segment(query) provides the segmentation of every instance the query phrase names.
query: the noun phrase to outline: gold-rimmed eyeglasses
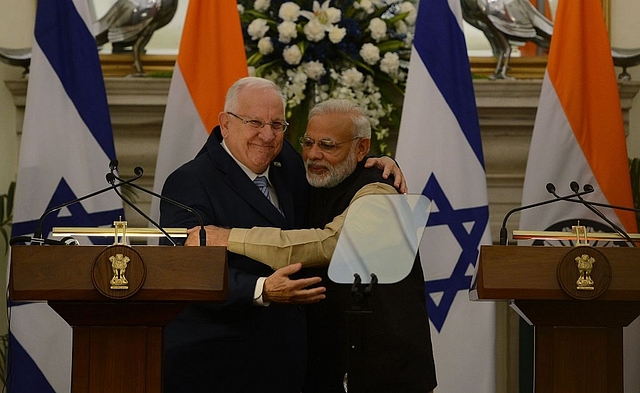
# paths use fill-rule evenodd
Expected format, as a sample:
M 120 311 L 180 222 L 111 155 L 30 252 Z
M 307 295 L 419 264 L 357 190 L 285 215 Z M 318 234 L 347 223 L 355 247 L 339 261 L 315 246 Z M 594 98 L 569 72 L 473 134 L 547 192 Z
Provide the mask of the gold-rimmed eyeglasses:
M 332 139 L 326 138 L 315 141 L 314 139 L 307 136 L 303 136 L 299 138 L 299 142 L 303 150 L 307 150 L 312 148 L 316 143 L 321 151 L 328 153 L 332 153 L 337 150 L 338 146 L 346 143 L 351 142 L 357 139 L 361 139 L 363 137 L 355 137 L 349 140 L 341 142 L 337 142 Z
M 267 125 L 269 125 L 273 131 L 280 132 L 285 132 L 289 124 L 285 121 L 281 121 L 265 122 L 258 120 L 253 119 L 249 120 L 243 118 L 231 112 L 225 112 L 230 115 L 240 120 L 245 124 L 255 129 L 259 129 L 263 128 Z

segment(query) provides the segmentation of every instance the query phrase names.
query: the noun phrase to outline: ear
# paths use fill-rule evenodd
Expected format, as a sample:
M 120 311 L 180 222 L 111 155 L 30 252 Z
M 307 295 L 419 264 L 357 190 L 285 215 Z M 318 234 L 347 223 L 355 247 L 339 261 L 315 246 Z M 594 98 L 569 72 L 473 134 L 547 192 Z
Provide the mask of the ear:
M 218 120 L 221 130 L 222 137 L 225 138 L 228 136 L 229 132 L 229 128 L 228 124 L 229 120 L 229 115 L 225 112 L 220 112 L 218 116 Z
M 369 138 L 365 138 L 358 140 L 356 147 L 356 152 L 357 160 L 358 162 L 362 161 L 369 151 L 370 149 L 371 139 Z

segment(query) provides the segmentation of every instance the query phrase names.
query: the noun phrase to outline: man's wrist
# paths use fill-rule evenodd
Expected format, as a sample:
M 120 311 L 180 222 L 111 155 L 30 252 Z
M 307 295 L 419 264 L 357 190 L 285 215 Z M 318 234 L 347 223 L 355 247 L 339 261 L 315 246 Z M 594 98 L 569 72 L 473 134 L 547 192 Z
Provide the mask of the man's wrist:
M 257 306 L 265 306 L 263 307 L 269 306 L 270 302 L 264 291 L 264 285 L 267 277 L 259 277 L 257 281 L 255 286 L 254 293 L 253 304 Z

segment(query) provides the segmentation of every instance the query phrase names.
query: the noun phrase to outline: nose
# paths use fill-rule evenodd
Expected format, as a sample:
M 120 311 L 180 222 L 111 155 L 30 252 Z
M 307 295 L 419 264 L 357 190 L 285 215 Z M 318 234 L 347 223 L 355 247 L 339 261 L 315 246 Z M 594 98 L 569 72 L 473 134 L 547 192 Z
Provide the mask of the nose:
M 317 143 L 314 143 L 309 149 L 303 150 L 303 153 L 305 153 L 307 158 L 315 160 L 319 160 L 323 159 L 323 153 L 321 149 L 319 148 Z
M 274 131 L 269 124 L 265 124 L 264 127 L 260 128 L 258 134 L 261 139 L 265 141 L 270 141 L 276 138 L 278 132 Z

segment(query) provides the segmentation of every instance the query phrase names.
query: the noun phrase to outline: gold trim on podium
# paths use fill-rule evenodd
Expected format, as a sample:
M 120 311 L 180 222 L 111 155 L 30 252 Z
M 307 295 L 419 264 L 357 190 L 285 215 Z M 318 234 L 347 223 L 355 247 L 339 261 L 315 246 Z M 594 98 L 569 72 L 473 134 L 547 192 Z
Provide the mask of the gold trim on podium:
M 114 235 L 115 228 L 65 227 L 54 227 L 52 231 L 52 236 L 56 237 L 75 236 L 105 236 Z M 159 230 L 155 228 L 134 228 L 130 227 L 126 229 L 126 237 L 164 237 L 165 235 Z M 173 237 L 187 237 L 187 228 L 164 228 L 169 235 Z
M 576 232 L 545 231 L 536 231 L 514 230 L 511 237 L 515 240 L 576 240 Z M 619 241 L 627 241 L 623 236 L 617 233 L 589 232 L 583 233 L 587 240 L 602 241 L 602 240 Z M 634 240 L 640 241 L 640 234 L 628 234 L 631 239 Z

